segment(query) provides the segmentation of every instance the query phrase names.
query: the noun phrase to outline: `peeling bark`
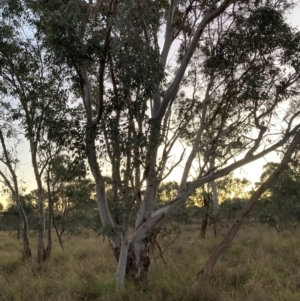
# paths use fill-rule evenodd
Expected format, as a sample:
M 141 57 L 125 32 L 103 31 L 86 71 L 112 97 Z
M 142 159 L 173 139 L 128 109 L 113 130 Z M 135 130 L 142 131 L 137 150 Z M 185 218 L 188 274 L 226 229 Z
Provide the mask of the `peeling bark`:
M 129 246 L 127 264 L 127 276 L 128 280 L 138 284 L 147 285 L 148 277 L 148 272 L 150 264 L 150 258 L 149 254 L 150 246 L 150 241 L 148 237 L 147 237 L 142 240 L 133 243 L 131 242 Z

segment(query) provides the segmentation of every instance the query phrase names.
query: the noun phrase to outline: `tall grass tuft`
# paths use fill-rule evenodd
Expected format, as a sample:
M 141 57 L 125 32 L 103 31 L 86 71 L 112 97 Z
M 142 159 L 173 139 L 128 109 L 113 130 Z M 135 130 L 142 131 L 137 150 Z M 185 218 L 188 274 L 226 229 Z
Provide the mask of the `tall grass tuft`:
M 219 260 L 211 277 L 201 280 L 195 289 L 190 289 L 195 274 L 200 270 L 209 254 L 221 239 L 221 234 L 215 238 L 212 229 L 208 233 L 206 239 L 200 238 L 200 225 L 188 225 L 183 227 L 180 237 L 171 244 L 166 239 L 158 241 L 161 247 L 161 253 L 157 248 L 151 251 L 152 256 L 149 274 L 149 286 L 147 291 L 127 282 L 125 292 L 120 293 L 115 291 L 115 277 L 116 263 L 107 242 L 98 237 L 91 235 L 85 237 L 71 236 L 65 236 L 65 253 L 60 249 L 58 243 L 54 240 L 54 248 L 49 261 L 44 264 L 42 269 L 38 269 L 35 263 L 35 253 L 31 262 L 23 262 L 21 254 L 21 241 L 11 237 L 8 233 L 0 232 L 0 300 L 7 301 L 82 301 L 86 300 L 129 301 L 146 300 L 183 301 L 231 301 L 235 300 L 252 301 L 300 301 L 300 239 L 299 232 L 286 230 L 278 235 L 273 229 L 260 225 L 245 227 L 230 247 Z M 32 237 L 31 245 L 35 246 L 35 238 Z

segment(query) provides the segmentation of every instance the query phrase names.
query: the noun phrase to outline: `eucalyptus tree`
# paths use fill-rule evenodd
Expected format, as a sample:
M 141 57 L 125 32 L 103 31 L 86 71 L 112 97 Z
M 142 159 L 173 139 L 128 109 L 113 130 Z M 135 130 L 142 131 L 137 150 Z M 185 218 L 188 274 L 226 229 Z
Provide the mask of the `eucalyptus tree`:
M 63 248 L 61 236 L 64 229 L 59 233 L 55 222 L 55 218 L 53 208 L 54 204 L 59 197 L 60 192 L 66 184 L 76 177 L 85 175 L 84 168 L 84 162 L 79 163 L 78 161 L 74 160 L 72 161 L 68 156 L 63 154 L 64 149 L 60 146 L 50 139 L 46 140 L 42 139 L 38 150 L 39 158 L 39 163 L 45 165 L 45 171 L 43 179 L 46 186 L 46 198 L 48 202 L 47 211 L 48 209 L 47 230 L 47 246 L 45 250 L 45 256 L 49 258 L 52 248 L 52 223 L 55 228 L 58 239 L 61 246 Z
M 2 119 L 1 121 L 0 136 L 0 161 L 1 165 L 0 170 L 0 177 L 1 181 L 9 190 L 16 205 L 18 209 L 19 217 L 21 221 L 21 232 L 23 245 L 23 249 L 22 251 L 24 260 L 28 260 L 31 256 L 31 251 L 29 241 L 28 232 L 29 230 L 27 217 L 21 200 L 20 191 L 20 181 L 18 180 L 16 168 L 17 168 L 19 162 L 16 153 L 16 146 L 19 141 L 18 135 L 11 125 L 8 123 L 6 123 L 10 121 L 6 119 L 4 124 Z M 10 148 L 9 143 L 12 139 L 14 142 L 14 146 Z M 4 108 L 0 106 L 4 113 L 5 112 Z
M 10 104 L 11 108 L 12 119 L 19 122 L 19 126 L 23 129 L 26 138 L 30 144 L 31 160 L 37 186 L 38 196 L 38 210 L 39 214 L 38 237 L 38 262 L 41 263 L 45 258 L 44 240 L 45 222 L 44 194 L 42 180 L 42 176 L 47 163 L 43 164 L 39 161 L 38 149 L 42 138 L 46 136 L 49 128 L 57 126 L 57 120 L 60 120 L 65 110 L 65 103 L 67 99 L 62 80 L 62 69 L 51 63 L 51 58 L 47 53 L 41 43 L 38 31 L 34 28 L 31 25 L 21 13 L 24 12 L 20 7 L 11 7 L 12 3 L 1 2 L 3 18 L 0 25 L 1 34 L 0 47 L 0 68 L 1 90 L 2 94 L 7 97 L 2 101 Z
M 48 256 L 50 255 L 52 247 L 52 235 L 51 237 L 52 223 L 61 247 L 63 250 L 62 236 L 66 229 L 68 211 L 78 210 L 78 201 L 73 200 L 77 198 L 81 200 L 80 208 L 84 211 L 87 203 L 84 199 L 89 200 L 91 187 L 90 181 L 86 177 L 86 170 L 84 161 L 80 161 L 76 158 L 73 160 L 67 155 L 54 150 L 53 151 L 54 145 L 50 144 L 43 149 L 47 148 L 47 154 L 42 154 L 46 155 L 45 160 L 49 160 L 44 177 L 44 181 L 47 187 L 47 192 L 46 197 L 48 200 L 48 236 L 47 234 L 48 242 L 46 251 Z M 56 219 L 60 219 L 60 225 L 58 225 Z
M 300 113 L 297 99 L 299 79 L 299 35 L 284 22 L 283 12 L 291 6 L 291 1 L 242 1 L 237 0 L 191 1 L 129 1 L 57 1 L 25 1 L 37 20 L 35 24 L 42 34 L 43 45 L 54 54 L 56 66 L 67 69 L 73 82 L 72 92 L 80 99 L 85 112 L 84 145 L 90 169 L 95 180 L 97 203 L 101 220 L 118 262 L 117 281 L 119 287 L 123 287 L 125 274 L 131 279 L 141 281 L 146 279 L 149 266 L 149 244 L 152 231 L 163 223 L 198 187 L 222 177 L 236 169 L 263 156 L 287 143 L 299 128 L 298 117 Z M 177 196 L 155 211 L 155 204 L 160 183 L 184 159 L 184 151 L 175 162 L 171 153 L 179 140 L 191 145 L 192 149 L 185 164 Z M 120 204 L 122 218 L 118 223 L 114 222 L 108 206 L 102 167 L 98 161 L 98 157 L 109 162 L 113 181 L 113 200 Z M 134 207 L 138 208 L 132 238 L 128 233 L 130 210 Z M 176 59 L 168 66 L 175 40 L 179 42 Z M 201 164 L 189 183 L 193 164 L 197 161 Z M 279 113 L 278 107 L 283 103 L 287 109 L 283 113 Z M 282 121 L 282 129 L 277 129 L 272 123 Z M 78 119 L 78 130 L 83 131 L 82 125 Z

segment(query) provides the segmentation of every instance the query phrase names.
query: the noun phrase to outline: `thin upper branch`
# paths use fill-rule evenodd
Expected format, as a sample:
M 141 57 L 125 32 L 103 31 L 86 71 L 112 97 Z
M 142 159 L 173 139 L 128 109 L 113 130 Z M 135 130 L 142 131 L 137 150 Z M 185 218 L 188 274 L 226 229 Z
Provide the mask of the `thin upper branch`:
M 202 20 L 196 30 L 192 40 L 182 60 L 181 64 L 177 73 L 172 83 L 166 92 L 160 107 L 156 113 L 155 118 L 160 119 L 163 117 L 170 101 L 176 93 L 186 70 L 193 55 L 196 49 L 201 36 L 206 26 L 223 12 L 225 11 L 232 1 L 233 0 L 225 0 L 220 4 L 218 8 L 214 9 L 217 2 L 220 2 L 217 0 L 215 0 L 210 7 Z

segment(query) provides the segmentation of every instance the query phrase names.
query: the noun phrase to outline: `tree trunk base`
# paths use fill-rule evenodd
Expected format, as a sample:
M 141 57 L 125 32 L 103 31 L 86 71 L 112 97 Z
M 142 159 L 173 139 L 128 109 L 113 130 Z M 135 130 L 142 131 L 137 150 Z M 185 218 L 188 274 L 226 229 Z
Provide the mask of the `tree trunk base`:
M 134 248 L 132 244 L 129 245 L 127 262 L 126 267 L 126 279 L 131 282 L 146 288 L 148 287 L 148 271 L 150 264 L 149 249 L 150 247 L 149 240 L 147 237 L 138 248 Z M 139 252 L 136 251 L 139 250 Z
M 26 248 L 28 249 L 23 249 L 22 254 L 23 261 L 27 261 L 30 260 L 32 255 L 31 250 L 30 248 Z
M 200 235 L 202 238 L 205 238 L 206 232 L 208 221 L 208 215 L 207 213 L 202 222 L 201 228 Z

